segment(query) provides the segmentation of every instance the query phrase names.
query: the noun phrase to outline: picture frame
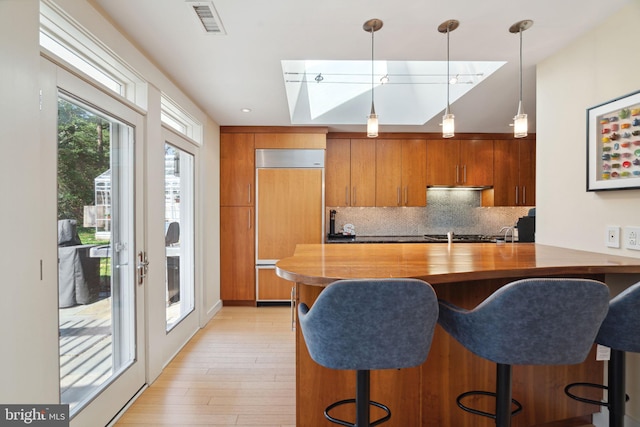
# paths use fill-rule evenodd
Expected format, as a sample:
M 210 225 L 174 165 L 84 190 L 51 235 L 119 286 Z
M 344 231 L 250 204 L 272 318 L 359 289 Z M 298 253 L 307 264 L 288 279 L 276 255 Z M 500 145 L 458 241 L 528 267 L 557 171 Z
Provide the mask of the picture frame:
M 587 191 L 616 190 L 636 189 L 640 188 L 640 90 L 587 109 Z

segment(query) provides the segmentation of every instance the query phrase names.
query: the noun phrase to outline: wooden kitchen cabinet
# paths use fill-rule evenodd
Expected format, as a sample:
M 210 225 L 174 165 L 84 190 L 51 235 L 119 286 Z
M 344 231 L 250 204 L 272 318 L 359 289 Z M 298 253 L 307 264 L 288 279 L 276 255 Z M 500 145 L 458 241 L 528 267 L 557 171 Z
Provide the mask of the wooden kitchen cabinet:
M 225 304 L 255 304 L 255 256 L 254 209 L 255 187 L 254 183 L 255 165 L 254 133 L 223 133 L 220 137 L 220 222 L 221 240 L 220 261 L 221 271 L 220 284 L 221 298 Z
M 254 194 L 255 190 L 254 185 L 255 163 L 255 138 L 253 133 L 222 133 L 220 137 L 220 202 L 221 206 L 254 206 Z
M 327 139 L 325 171 L 325 206 L 351 206 L 370 207 L 375 206 L 375 182 L 376 142 L 370 139 Z
M 472 140 L 436 139 L 427 141 L 427 186 L 466 186 L 473 187 L 492 186 L 494 182 L 493 169 L 494 157 L 493 140 Z
M 533 139 L 513 139 L 511 140 L 498 140 L 494 141 L 495 151 L 495 169 L 493 199 L 493 206 L 534 206 L 536 202 L 535 197 L 536 143 Z
M 376 205 L 381 207 L 388 206 L 426 206 L 426 140 L 416 139 L 395 140 L 391 139 L 377 139 L 376 144 Z
M 221 298 L 225 303 L 240 304 L 254 304 L 256 298 L 255 289 L 255 254 L 254 207 L 231 207 L 221 206 L 220 211 L 220 231 L 221 235 L 220 266 L 221 270 L 220 285 Z

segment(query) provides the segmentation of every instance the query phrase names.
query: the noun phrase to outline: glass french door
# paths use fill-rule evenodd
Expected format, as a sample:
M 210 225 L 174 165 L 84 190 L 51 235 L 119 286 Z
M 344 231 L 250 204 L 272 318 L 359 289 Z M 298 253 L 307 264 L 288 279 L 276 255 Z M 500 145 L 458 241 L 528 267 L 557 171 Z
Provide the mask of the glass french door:
M 61 71 L 58 78 L 57 127 L 58 254 L 60 389 L 60 402 L 70 404 L 71 426 L 105 425 L 145 383 L 144 324 L 144 274 L 146 270 L 146 257 L 144 251 L 144 194 L 141 177 L 143 171 L 142 116 L 91 86 Z
M 195 220 L 194 203 L 195 199 L 194 180 L 194 156 L 190 153 L 165 141 L 165 251 L 166 273 L 166 330 L 170 331 L 183 319 L 194 311 L 195 290 L 194 271 L 194 230 Z

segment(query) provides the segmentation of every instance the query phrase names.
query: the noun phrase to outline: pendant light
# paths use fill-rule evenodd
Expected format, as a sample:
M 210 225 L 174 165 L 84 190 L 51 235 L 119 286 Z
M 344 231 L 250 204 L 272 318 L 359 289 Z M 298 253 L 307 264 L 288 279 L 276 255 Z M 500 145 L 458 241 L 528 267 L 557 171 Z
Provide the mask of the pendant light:
M 455 130 L 454 115 L 450 111 L 450 106 L 449 95 L 451 82 L 450 81 L 449 38 L 449 33 L 459 27 L 459 21 L 455 20 L 447 20 L 438 26 L 438 31 L 441 33 L 446 33 L 447 37 L 447 101 L 445 113 L 442 122 L 442 134 L 443 138 L 452 138 L 455 134 Z
M 522 32 L 530 28 L 533 24 L 533 20 L 522 20 L 514 24 L 509 28 L 509 32 L 514 34 L 519 33 L 520 42 L 519 71 L 519 101 L 517 115 L 513 118 L 514 136 L 516 138 L 522 138 L 527 136 L 528 128 L 527 114 L 523 113 L 522 104 Z
M 370 19 L 363 24 L 363 29 L 367 32 L 371 32 L 371 110 L 367 122 L 367 137 L 378 137 L 378 116 L 375 112 L 374 101 L 374 33 L 383 27 L 383 22 L 378 19 Z

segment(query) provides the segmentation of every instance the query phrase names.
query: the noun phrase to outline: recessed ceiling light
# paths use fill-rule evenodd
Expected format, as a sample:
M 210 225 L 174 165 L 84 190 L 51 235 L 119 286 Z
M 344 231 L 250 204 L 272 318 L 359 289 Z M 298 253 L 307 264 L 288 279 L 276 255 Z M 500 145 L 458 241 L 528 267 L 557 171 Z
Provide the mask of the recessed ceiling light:
M 243 108 L 242 107 L 241 112 L 246 113 L 248 113 L 252 111 L 250 108 Z

